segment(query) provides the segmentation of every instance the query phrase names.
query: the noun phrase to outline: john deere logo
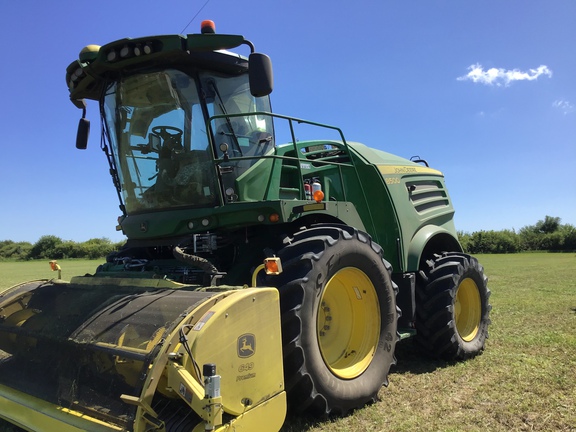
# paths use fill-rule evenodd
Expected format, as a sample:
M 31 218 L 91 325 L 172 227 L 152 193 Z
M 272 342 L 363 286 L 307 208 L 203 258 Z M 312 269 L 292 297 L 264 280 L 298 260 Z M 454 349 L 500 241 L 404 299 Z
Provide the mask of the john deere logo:
M 237 345 L 237 349 L 238 357 L 243 358 L 247 358 L 254 355 L 256 347 L 255 342 L 255 336 L 252 334 L 243 334 L 238 338 Z

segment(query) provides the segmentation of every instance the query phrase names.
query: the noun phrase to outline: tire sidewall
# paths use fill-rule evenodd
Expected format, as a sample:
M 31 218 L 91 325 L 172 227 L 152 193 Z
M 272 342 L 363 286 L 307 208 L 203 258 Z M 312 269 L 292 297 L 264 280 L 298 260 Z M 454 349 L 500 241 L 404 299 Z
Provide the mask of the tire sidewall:
M 427 271 L 422 271 L 423 277 L 421 284 L 417 289 L 416 333 L 415 342 L 423 352 L 430 356 L 449 361 L 466 360 L 479 354 L 484 350 L 485 342 L 488 337 L 489 315 L 491 308 L 489 301 L 490 291 L 487 285 L 487 280 L 482 267 L 476 259 L 470 255 L 458 252 L 445 252 L 440 255 L 436 255 L 433 260 L 426 261 L 428 267 Z M 457 328 L 455 306 L 458 289 L 462 283 L 467 277 L 474 281 L 480 297 L 480 320 L 477 333 L 471 341 L 463 340 Z
M 395 292 L 387 269 L 381 257 L 366 243 L 341 240 L 329 248 L 329 253 L 323 253 L 318 260 L 314 260 L 313 268 L 307 277 L 301 316 L 302 324 L 301 345 L 305 354 L 306 367 L 318 392 L 322 393 L 327 399 L 334 398 L 340 403 L 348 400 L 356 406 L 359 400 L 372 397 L 374 383 L 385 383 L 389 367 L 394 361 L 394 350 L 396 339 L 396 328 L 397 316 L 395 300 Z M 374 285 L 379 303 L 381 324 L 378 345 L 371 363 L 363 373 L 354 379 L 343 379 L 334 375 L 325 362 L 321 353 L 317 333 L 317 321 L 321 300 L 328 282 L 338 271 L 347 267 L 352 267 L 363 271 Z
M 453 315 L 454 319 L 455 335 L 462 350 L 465 357 L 473 356 L 480 352 L 484 349 L 485 341 L 487 338 L 489 321 L 487 318 L 489 312 L 488 301 L 488 293 L 483 273 L 478 270 L 478 266 L 471 260 L 467 268 L 460 274 L 455 276 L 454 297 L 455 301 L 458 289 L 463 281 L 468 278 L 473 280 L 476 286 L 480 299 L 481 312 L 480 317 L 480 321 L 478 325 L 478 330 L 474 338 L 470 341 L 465 341 L 460 335 L 455 324 L 455 315 Z

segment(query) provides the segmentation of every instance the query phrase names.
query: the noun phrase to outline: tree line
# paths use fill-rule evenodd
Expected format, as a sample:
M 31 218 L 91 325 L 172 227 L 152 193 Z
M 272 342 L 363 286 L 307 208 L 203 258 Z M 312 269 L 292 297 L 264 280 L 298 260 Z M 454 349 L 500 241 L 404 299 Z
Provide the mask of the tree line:
M 29 242 L 16 242 L 9 240 L 0 241 L 0 259 L 30 260 L 37 259 L 50 259 L 48 260 L 71 258 L 96 259 L 101 258 L 118 249 L 125 243 L 121 242 L 114 243 L 110 240 L 106 238 L 96 238 L 90 239 L 84 242 L 76 242 L 69 240 L 65 240 L 53 235 L 45 235 L 33 244 Z
M 485 253 L 514 253 L 528 251 L 576 251 L 576 227 L 569 224 L 561 224 L 561 219 L 557 217 L 546 216 L 543 220 L 539 220 L 536 224 L 524 227 L 517 232 L 513 230 L 489 231 L 479 231 L 470 233 L 459 232 L 459 239 L 465 251 L 472 254 Z M 13 260 L 56 259 L 74 258 L 93 259 L 101 258 L 112 252 L 120 249 L 124 242 L 113 242 L 106 238 L 96 238 L 81 242 L 65 240 L 53 235 L 47 235 L 41 237 L 36 243 L 24 242 L 16 242 L 9 240 L 0 241 L 0 260 L 13 259 Z
M 576 227 L 569 224 L 561 224 L 561 217 L 546 216 L 543 220 L 539 220 L 535 225 L 525 226 L 517 232 L 513 230 L 489 231 L 481 231 L 470 233 L 459 233 L 459 239 L 465 251 L 472 254 L 487 253 L 513 253 L 529 251 L 546 251 L 561 252 L 576 251 Z

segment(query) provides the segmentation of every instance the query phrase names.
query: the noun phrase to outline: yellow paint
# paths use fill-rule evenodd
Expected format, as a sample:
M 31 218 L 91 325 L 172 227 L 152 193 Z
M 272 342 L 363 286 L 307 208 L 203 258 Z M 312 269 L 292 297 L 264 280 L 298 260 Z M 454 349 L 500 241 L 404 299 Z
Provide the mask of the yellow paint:
M 360 375 L 369 367 L 378 344 L 380 333 L 381 322 L 379 304 L 376 289 L 366 274 L 357 268 L 347 267 L 338 271 L 328 282 L 324 290 L 318 310 L 317 329 L 319 343 L 322 356 L 326 364 L 335 375 L 344 379 L 353 379 Z
M 428 167 L 416 165 L 414 166 L 388 165 L 378 165 L 378 169 L 382 175 L 389 175 L 393 174 L 400 175 L 408 175 L 429 174 L 443 176 L 442 172 Z
M 0 384 L 0 417 L 1 417 L 22 428 L 35 431 L 60 432 L 79 432 L 84 431 L 103 432 L 121 431 L 125 429 L 89 416 L 77 411 L 61 407 L 55 405 Z
M 247 409 L 244 413 L 233 419 L 228 423 L 222 425 L 214 429 L 214 432 L 244 432 L 265 431 L 270 432 L 279 431 L 285 419 L 286 409 L 286 396 L 285 392 L 281 392 L 251 409 Z M 205 432 L 205 427 L 203 423 L 199 423 L 193 430 L 193 432 Z
M 283 375 L 281 333 L 278 290 L 273 288 L 250 288 L 236 291 L 233 295 L 221 300 L 209 310 L 212 314 L 209 320 L 196 332 L 197 325 L 187 335 L 192 352 L 198 364 L 216 363 L 217 374 L 221 376 L 221 393 L 226 412 L 238 416 L 247 410 L 244 400 L 250 400 L 254 405 L 284 390 L 283 385 L 284 380 Z M 187 357 L 182 365 L 188 370 L 194 370 Z M 178 387 L 171 387 L 177 392 Z
M 156 417 L 151 405 L 154 394 L 159 393 L 181 398 L 203 419 L 195 430 L 205 430 L 206 426 L 214 425 L 216 431 L 276 431 L 281 428 L 286 414 L 286 401 L 283 372 L 279 301 L 278 289 L 273 288 L 248 288 L 222 292 L 200 304 L 183 319 L 181 325 L 185 324 L 189 348 L 198 364 L 215 363 L 217 374 L 221 376 L 220 396 L 206 400 L 203 386 L 195 372 L 191 360 L 179 340 L 179 326 L 167 337 L 150 369 L 141 395 L 122 395 L 123 402 L 138 406 L 134 424 L 128 427 L 136 432 L 149 430 L 149 419 Z M 87 431 L 102 432 L 125 431 L 122 427 L 34 397 L 0 384 L 0 417 L 26 430 L 50 432 L 74 432 Z M 131 332 L 126 332 L 119 343 L 122 349 L 137 351 L 149 351 L 150 347 L 135 348 L 123 345 L 131 340 Z M 197 326 L 198 322 L 208 311 L 212 314 L 201 326 Z M 169 353 L 177 353 L 183 356 L 173 360 L 169 360 Z M 228 414 L 225 425 L 222 418 L 224 411 Z
M 324 210 L 326 208 L 324 203 L 317 203 L 315 204 L 307 204 L 303 206 L 303 212 L 314 211 L 320 210 Z
M 460 336 L 464 341 L 469 342 L 475 338 L 478 332 L 481 319 L 481 314 L 482 308 L 479 290 L 475 282 L 471 278 L 467 278 L 462 281 L 458 287 L 454 304 L 454 316 L 457 330 Z

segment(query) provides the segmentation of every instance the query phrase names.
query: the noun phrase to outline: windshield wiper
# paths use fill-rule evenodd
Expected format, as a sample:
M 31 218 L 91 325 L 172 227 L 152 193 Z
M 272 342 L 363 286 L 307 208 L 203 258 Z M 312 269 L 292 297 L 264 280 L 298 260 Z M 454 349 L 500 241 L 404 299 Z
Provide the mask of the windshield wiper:
M 242 150 L 239 143 L 238 138 L 235 132 L 231 121 L 229 117 L 222 98 L 219 91 L 217 87 L 214 79 L 207 80 L 207 84 L 211 86 L 219 101 L 218 105 L 221 111 L 225 116 L 227 126 L 230 132 L 228 133 L 222 131 L 221 134 L 232 137 L 234 147 L 242 157 L 243 155 Z

